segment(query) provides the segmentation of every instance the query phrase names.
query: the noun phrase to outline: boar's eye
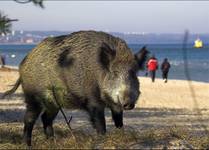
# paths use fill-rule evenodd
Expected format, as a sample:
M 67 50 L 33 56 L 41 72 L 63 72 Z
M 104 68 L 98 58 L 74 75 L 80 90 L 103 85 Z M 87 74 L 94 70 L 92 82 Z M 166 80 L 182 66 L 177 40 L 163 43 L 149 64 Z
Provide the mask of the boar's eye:
M 119 71 L 113 71 L 113 75 L 116 77 L 118 77 L 120 73 Z

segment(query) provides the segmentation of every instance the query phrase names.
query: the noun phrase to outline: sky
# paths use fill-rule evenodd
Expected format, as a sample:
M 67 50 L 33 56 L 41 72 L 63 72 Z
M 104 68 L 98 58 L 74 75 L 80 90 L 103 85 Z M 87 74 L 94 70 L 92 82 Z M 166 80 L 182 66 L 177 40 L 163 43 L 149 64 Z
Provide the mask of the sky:
M 91 30 L 98 30 L 103 31 L 116 32 L 161 33 L 183 33 L 187 28 L 192 33 L 209 33 L 209 1 L 44 1 L 45 8 L 42 9 L 31 4 L 19 4 L 12 1 L 0 1 L 0 9 L 3 13 L 8 15 L 11 19 L 19 19 L 19 21 L 13 23 L 13 30 L 36 30 L 47 31 L 51 30 L 66 31 Z

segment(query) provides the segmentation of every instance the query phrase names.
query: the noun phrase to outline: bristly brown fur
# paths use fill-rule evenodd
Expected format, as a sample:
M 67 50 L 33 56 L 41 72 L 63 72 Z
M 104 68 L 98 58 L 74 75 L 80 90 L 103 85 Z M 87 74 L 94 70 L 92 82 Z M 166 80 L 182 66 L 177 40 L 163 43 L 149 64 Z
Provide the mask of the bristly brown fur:
M 52 38 L 47 38 L 44 40 L 28 54 L 20 65 L 19 69 L 22 87 L 25 95 L 25 100 L 27 107 L 24 119 L 24 137 L 26 142 L 30 147 L 31 143 L 31 137 L 33 126 L 40 113 L 44 111 L 41 117 L 42 119 L 44 130 L 47 137 L 53 136 L 53 121 L 60 109 L 54 99 L 52 91 L 52 87 L 56 88 L 56 93 L 60 106 L 67 108 L 75 108 L 75 107 L 84 109 L 89 113 L 92 124 L 99 134 L 104 134 L 106 129 L 104 109 L 107 105 L 111 110 L 113 119 L 116 127 L 121 128 L 123 125 L 123 107 L 130 109 L 134 108 L 135 103 L 139 95 L 139 83 L 136 74 L 136 68 L 137 62 L 140 66 L 144 61 L 144 57 L 146 57 L 146 52 L 143 51 L 135 56 L 124 41 L 109 34 L 103 32 L 87 31 L 82 31 L 71 34 Z M 119 91 L 120 95 L 119 94 L 116 100 L 115 94 L 111 92 L 115 90 Z M 11 89 L 13 93 L 15 88 Z M 123 86 L 126 88 L 119 89 Z

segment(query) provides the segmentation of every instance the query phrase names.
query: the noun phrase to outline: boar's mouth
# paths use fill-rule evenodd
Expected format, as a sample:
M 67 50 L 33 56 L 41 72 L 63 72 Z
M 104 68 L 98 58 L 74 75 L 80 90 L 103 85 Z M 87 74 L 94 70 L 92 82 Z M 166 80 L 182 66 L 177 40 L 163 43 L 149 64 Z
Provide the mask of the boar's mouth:
M 135 105 L 136 104 L 128 103 L 123 105 L 120 100 L 119 96 L 117 96 L 118 101 L 121 107 L 125 110 L 130 110 L 134 109 Z
M 125 110 L 130 110 L 134 109 L 135 105 L 136 104 L 132 104 L 128 105 L 124 105 L 123 108 Z

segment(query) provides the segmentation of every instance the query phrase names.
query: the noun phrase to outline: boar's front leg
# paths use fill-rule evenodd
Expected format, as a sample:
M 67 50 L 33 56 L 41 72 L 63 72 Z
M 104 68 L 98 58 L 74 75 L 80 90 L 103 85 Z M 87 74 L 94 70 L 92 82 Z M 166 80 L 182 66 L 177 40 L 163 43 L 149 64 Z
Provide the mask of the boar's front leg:
M 112 118 L 114 122 L 116 127 L 119 128 L 123 127 L 123 110 L 116 110 L 112 108 L 111 107 L 112 117 Z
M 90 107 L 89 109 L 88 107 L 88 111 L 90 116 L 90 121 L 91 121 L 93 126 L 96 130 L 98 134 L 105 134 L 106 132 L 106 126 L 105 119 L 104 108 L 98 107 Z

